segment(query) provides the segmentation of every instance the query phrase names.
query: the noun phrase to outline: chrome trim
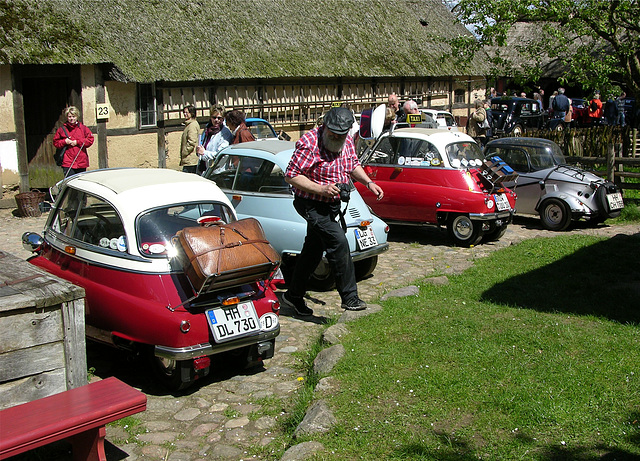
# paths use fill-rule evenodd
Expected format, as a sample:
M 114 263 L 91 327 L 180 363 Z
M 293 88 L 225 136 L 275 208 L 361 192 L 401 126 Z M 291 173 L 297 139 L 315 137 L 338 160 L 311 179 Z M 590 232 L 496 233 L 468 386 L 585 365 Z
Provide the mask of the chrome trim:
M 512 217 L 514 211 L 508 210 L 495 213 L 486 213 L 488 214 L 480 213 L 469 213 L 469 217 L 471 220 L 486 221 L 505 218 L 508 217 Z
M 380 244 L 373 248 L 368 249 L 363 251 L 356 251 L 351 253 L 352 260 L 357 261 L 369 258 L 387 251 L 389 247 L 389 243 L 383 243 L 385 244 Z
M 272 340 L 278 336 L 280 332 L 280 324 L 276 329 L 231 341 L 219 344 L 213 343 L 206 343 L 178 348 L 166 346 L 156 345 L 154 352 L 155 356 L 175 360 L 185 360 L 204 355 L 211 355 L 266 341 Z

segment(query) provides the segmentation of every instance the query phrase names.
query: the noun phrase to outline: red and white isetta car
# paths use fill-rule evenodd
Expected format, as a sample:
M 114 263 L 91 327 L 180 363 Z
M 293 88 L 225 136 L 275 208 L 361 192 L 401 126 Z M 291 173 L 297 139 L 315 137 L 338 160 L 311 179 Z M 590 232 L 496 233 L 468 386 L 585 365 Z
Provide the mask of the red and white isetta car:
M 273 356 L 276 337 L 279 333 L 279 303 L 271 288 L 270 279 L 277 270 L 279 261 L 255 271 L 244 268 L 211 275 L 203 286 L 196 288 L 186 275 L 173 237 L 185 228 L 196 228 L 202 220 L 224 225 L 236 222 L 235 211 L 226 197 L 214 183 L 197 175 L 166 169 L 108 169 L 87 172 L 70 177 L 57 185 L 57 198 L 48 218 L 43 235 L 28 233 L 23 236 L 23 246 L 37 253 L 29 262 L 53 274 L 84 288 L 86 293 L 86 328 L 88 338 L 147 354 L 162 380 L 172 390 L 183 389 L 210 372 L 213 354 L 232 351 L 246 363 L 254 363 Z

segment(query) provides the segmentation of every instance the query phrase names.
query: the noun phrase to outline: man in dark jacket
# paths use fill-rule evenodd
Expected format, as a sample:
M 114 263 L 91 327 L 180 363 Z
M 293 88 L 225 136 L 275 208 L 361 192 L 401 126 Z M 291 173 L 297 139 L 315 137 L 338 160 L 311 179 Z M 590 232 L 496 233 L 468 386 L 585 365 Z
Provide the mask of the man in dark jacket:
M 565 94 L 565 88 L 558 88 L 558 94 L 553 100 L 552 106 L 554 118 L 563 118 L 569 110 L 570 106 L 570 102 L 568 98 Z

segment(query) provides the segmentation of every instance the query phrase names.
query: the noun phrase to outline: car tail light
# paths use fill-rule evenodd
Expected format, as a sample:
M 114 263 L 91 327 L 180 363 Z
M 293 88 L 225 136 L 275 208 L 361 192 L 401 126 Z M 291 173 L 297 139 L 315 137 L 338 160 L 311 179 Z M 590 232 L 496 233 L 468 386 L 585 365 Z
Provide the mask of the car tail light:
M 210 357 L 206 356 L 200 356 L 202 357 L 197 357 L 193 359 L 193 366 L 195 371 L 203 370 L 210 367 L 211 363 Z
M 388 234 L 390 229 L 389 225 L 386 225 L 384 229 L 385 234 Z
M 280 309 L 280 302 L 277 300 L 272 300 L 270 301 L 271 305 L 271 308 L 274 313 L 278 313 Z
M 71 255 L 75 255 L 76 253 L 76 248 L 73 246 L 65 246 L 65 247 L 64 251 L 69 254 Z
M 232 200 L 237 201 L 242 201 L 242 196 L 240 195 L 233 195 L 232 198 Z
M 180 331 L 183 333 L 188 333 L 190 330 L 191 326 L 189 321 L 187 320 L 182 320 L 180 326 Z
M 231 296 L 233 297 L 226 298 L 226 299 L 222 301 L 222 305 L 226 306 L 238 304 L 240 301 L 240 299 L 236 296 Z

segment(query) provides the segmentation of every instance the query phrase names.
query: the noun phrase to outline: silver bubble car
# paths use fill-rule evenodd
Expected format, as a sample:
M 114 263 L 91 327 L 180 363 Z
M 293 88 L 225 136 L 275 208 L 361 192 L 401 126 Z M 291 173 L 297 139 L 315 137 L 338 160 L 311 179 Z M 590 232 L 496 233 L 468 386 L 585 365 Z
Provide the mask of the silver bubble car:
M 568 165 L 559 146 L 552 141 L 540 138 L 511 137 L 492 140 L 485 146 L 484 155 L 487 160 L 497 156 L 519 174 L 516 180 L 505 184 L 517 193 L 516 215 L 528 215 L 539 216 L 544 227 L 549 230 L 558 231 L 566 230 L 573 221 L 585 219 L 594 224 L 619 216 L 624 206 L 620 188 L 613 183 L 575 166 Z

